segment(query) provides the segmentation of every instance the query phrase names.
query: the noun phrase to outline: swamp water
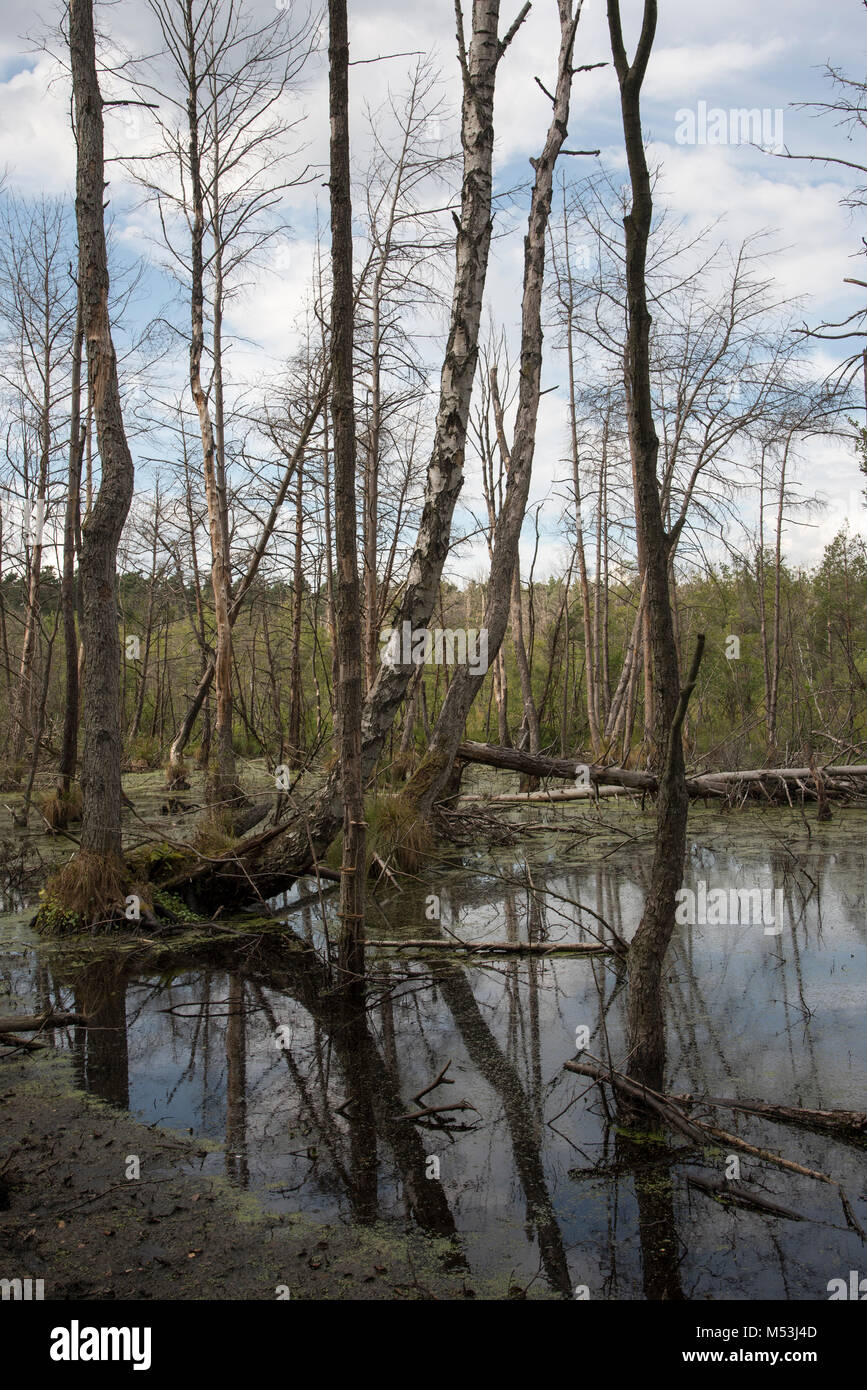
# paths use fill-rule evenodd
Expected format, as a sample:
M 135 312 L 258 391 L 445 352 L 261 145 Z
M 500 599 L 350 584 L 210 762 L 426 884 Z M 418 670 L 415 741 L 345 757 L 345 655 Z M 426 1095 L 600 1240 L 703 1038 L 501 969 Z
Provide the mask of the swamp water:
M 411 1222 L 450 1241 L 448 1259 L 482 1289 L 491 1278 L 532 1295 L 625 1299 L 825 1299 L 829 1281 L 867 1268 L 867 1249 L 847 1223 L 837 1188 L 740 1154 L 740 1178 L 803 1219 L 725 1207 L 699 1184 L 725 1178 L 729 1148 L 694 1150 L 681 1138 L 624 1137 L 592 1082 L 562 1070 L 584 1028 L 589 1055 L 625 1062 L 626 971 L 614 956 L 404 956 L 371 950 L 366 998 L 341 1011 L 327 970 L 301 943 L 325 944 L 320 904 L 289 910 L 308 880 L 281 904 L 287 928 L 196 951 L 128 949 L 105 939 L 39 942 L 20 913 L 0 920 L 5 986 L 18 1000 L 87 1012 L 95 1027 L 54 1032 L 56 1046 L 71 1053 L 79 1085 L 145 1121 L 212 1141 L 199 1171 L 219 1173 L 275 1211 L 307 1211 L 334 1223 Z M 685 887 L 710 900 L 714 889 L 771 890 L 784 919 L 713 922 L 713 911 L 683 913 L 665 965 L 669 1092 L 747 1098 L 814 1108 L 865 1109 L 867 918 L 863 813 L 837 814 L 830 826 L 818 827 L 782 812 L 720 816 L 696 810 L 690 820 Z M 651 853 L 646 819 L 607 815 L 558 822 L 511 849 L 487 853 L 379 892 L 368 916 L 370 938 L 458 937 L 466 941 L 589 941 L 605 930 L 580 902 L 629 940 L 639 920 Z M 867 1180 L 863 1149 L 720 1109 L 710 1122 L 841 1182 L 862 1226 L 867 1226 Z M 336 934 L 336 896 L 323 897 L 331 938 Z

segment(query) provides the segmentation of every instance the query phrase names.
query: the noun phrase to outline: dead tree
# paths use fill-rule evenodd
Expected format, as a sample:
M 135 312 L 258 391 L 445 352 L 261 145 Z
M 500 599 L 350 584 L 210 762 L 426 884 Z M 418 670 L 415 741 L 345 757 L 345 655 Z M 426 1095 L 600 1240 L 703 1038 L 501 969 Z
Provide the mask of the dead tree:
M 77 154 L 76 209 L 79 245 L 78 277 L 89 380 L 101 467 L 101 481 L 83 527 L 79 570 L 82 596 L 83 683 L 82 823 L 79 853 L 53 883 L 54 896 L 86 920 L 95 920 L 116 902 L 122 886 L 121 793 L 120 646 L 117 617 L 117 549 L 133 495 L 134 468 L 124 429 L 115 354 L 108 311 L 109 282 L 104 221 L 104 159 L 102 102 L 97 75 L 92 0 L 70 0 L 69 33 Z
M 441 377 L 440 399 L 419 530 L 399 608 L 392 621 L 398 629 L 407 621 L 413 630 L 426 627 L 434 609 L 442 570 L 449 549 L 453 511 L 463 483 L 469 407 L 478 354 L 478 339 L 491 236 L 491 219 L 494 87 L 498 65 L 530 7 L 526 4 L 503 40 L 498 35 L 499 0 L 474 0 L 472 39 L 466 47 L 462 13 L 458 5 L 458 47 L 463 86 L 462 123 L 463 175 L 451 317 Z M 249 896 L 251 872 L 260 890 L 274 884 L 277 891 L 305 871 L 333 840 L 343 821 L 341 770 L 337 765 L 302 823 L 278 829 L 239 848 L 224 864 L 185 875 L 204 894 Z M 381 664 L 362 713 L 363 777 L 371 776 L 416 669 L 414 665 Z
M 81 420 L 81 371 L 83 344 L 83 330 L 81 298 L 79 293 L 73 351 L 70 416 L 69 456 L 63 542 L 63 564 L 61 586 L 65 665 L 64 720 L 58 774 L 58 813 L 56 823 L 61 828 L 68 821 L 71 791 L 77 768 L 80 702 L 78 659 L 78 637 L 75 621 L 75 572 L 76 540 L 80 527 L 80 498 L 81 476 L 86 427 Z
M 654 859 L 643 915 L 630 949 L 628 1020 L 631 1077 L 639 1082 L 661 1090 L 664 1078 L 665 1036 L 662 994 L 662 965 L 674 929 L 676 893 L 682 881 L 688 807 L 681 729 L 705 642 L 700 636 L 689 680 L 681 692 L 669 582 L 669 555 L 674 538 L 665 532 L 657 471 L 658 445 L 651 392 L 650 319 L 646 289 L 647 250 L 653 214 L 652 191 L 641 126 L 640 95 L 656 31 L 657 0 L 645 0 L 641 32 L 633 61 L 628 60 L 623 37 L 619 0 L 608 0 L 608 21 L 612 53 L 620 90 L 622 119 L 633 203 L 625 219 L 627 299 L 627 337 L 624 370 L 630 448 L 632 456 L 639 551 L 647 593 L 647 609 L 653 672 L 654 742 L 659 781 Z
M 504 502 L 497 519 L 483 627 L 487 629 L 488 659 L 498 654 L 512 609 L 513 584 L 518 558 L 520 537 L 530 485 L 541 384 L 542 350 L 542 299 L 544 283 L 545 245 L 551 208 L 555 165 L 567 135 L 573 71 L 573 52 L 581 5 L 574 14 L 572 0 L 558 0 L 560 35 L 556 89 L 552 97 L 554 111 L 541 155 L 532 161 L 535 174 L 525 247 L 519 394 L 513 443 L 509 456 Z M 421 815 L 428 815 L 448 785 L 469 710 L 484 679 L 484 672 L 476 672 L 468 665 L 457 668 L 435 727 L 427 766 L 422 768 L 409 792 L 417 796 Z
M 215 687 L 215 757 L 209 799 L 214 811 L 239 799 L 233 744 L 232 609 L 231 527 L 223 354 L 223 312 L 242 266 L 280 231 L 274 210 L 290 184 L 271 182 L 276 143 L 291 125 L 276 112 L 309 53 L 310 31 L 307 20 L 296 31 L 291 5 L 282 5 L 264 25 L 254 26 L 232 0 L 148 0 L 164 43 L 164 55 L 149 61 L 137 78 L 140 91 L 156 98 L 164 153 L 131 170 L 159 206 L 162 232 L 190 299 L 189 384 L 199 423 L 211 556 L 211 574 L 216 634 L 212 676 L 203 679 L 202 701 L 213 679 Z M 179 737 L 172 746 L 168 780 L 174 780 L 179 756 Z M 175 217 L 189 241 L 183 246 L 171 225 Z
M 330 180 L 332 248 L 332 310 L 331 314 L 332 414 L 334 429 L 334 478 L 336 519 L 338 684 L 337 689 L 338 744 L 342 777 L 343 823 L 343 859 L 341 870 L 339 968 L 349 976 L 364 975 L 364 918 L 366 843 L 361 737 L 361 720 L 363 693 L 360 591 L 358 568 L 355 469 L 356 459 L 353 360 L 354 290 L 353 284 L 349 141 L 348 32 L 346 0 L 329 0 L 329 103 L 331 127 Z

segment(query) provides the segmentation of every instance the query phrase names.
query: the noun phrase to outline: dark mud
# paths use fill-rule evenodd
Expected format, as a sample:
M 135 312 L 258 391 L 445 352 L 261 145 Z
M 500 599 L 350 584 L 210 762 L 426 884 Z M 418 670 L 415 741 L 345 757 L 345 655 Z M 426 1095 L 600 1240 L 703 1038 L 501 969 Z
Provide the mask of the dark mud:
M 200 1142 L 135 1122 L 127 1113 L 76 1088 L 70 1060 L 48 1051 L 5 1060 L 0 1068 L 0 1205 L 0 1277 L 44 1279 L 46 1299 L 122 1300 L 197 1299 L 469 1299 L 484 1290 L 447 1266 L 455 1261 L 451 1243 L 380 1224 L 352 1227 L 321 1221 L 308 1214 L 279 1215 L 266 1210 L 254 1195 L 232 1189 L 218 1176 L 191 1173 L 210 1151 Z M 139 1179 L 126 1177 L 132 1156 L 139 1160 Z

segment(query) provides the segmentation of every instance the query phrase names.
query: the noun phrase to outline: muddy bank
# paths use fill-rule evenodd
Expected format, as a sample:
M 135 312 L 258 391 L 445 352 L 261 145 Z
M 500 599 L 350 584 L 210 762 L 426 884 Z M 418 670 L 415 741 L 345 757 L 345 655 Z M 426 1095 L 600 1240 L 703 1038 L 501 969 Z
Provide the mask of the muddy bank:
M 43 1053 L 0 1060 L 0 1277 L 44 1279 L 46 1300 L 273 1299 L 288 1294 L 294 1299 L 455 1299 L 503 1295 L 454 1269 L 457 1254 L 450 1243 L 378 1223 L 368 1227 L 321 1223 L 308 1215 L 269 1214 L 251 1194 L 233 1192 L 224 1180 L 194 1172 L 208 1150 L 203 1144 L 133 1120 L 128 1114 L 75 1088 L 70 1061 L 48 1049 Z M 126 1178 L 132 1155 L 139 1159 L 140 1179 Z

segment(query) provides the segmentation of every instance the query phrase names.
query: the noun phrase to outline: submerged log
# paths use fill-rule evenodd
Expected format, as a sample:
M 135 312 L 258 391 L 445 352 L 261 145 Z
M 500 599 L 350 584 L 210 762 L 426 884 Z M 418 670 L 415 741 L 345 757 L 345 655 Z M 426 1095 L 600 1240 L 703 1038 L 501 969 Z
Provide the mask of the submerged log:
M 759 1212 L 759 1213 L 798 1221 L 806 1220 L 803 1214 L 772 1200 L 740 1181 L 689 1175 L 686 1180 L 690 1186 L 702 1191 L 716 1200 Z
M 633 1082 L 629 1077 L 609 1066 L 605 1067 L 596 1058 L 590 1059 L 588 1053 L 588 1060 L 582 1062 L 568 1061 L 564 1064 L 564 1070 L 592 1078 L 599 1084 L 607 1083 L 617 1092 L 640 1103 L 658 1115 L 672 1128 L 679 1131 L 695 1143 L 703 1144 L 708 1139 L 731 1147 L 782 1169 L 828 1185 L 837 1189 L 848 1225 L 867 1243 L 867 1234 L 859 1223 L 851 1202 L 841 1183 L 826 1173 L 805 1166 L 766 1149 L 750 1144 L 739 1136 L 719 1129 L 701 1120 L 689 1118 L 682 1107 L 686 1102 Z
M 867 1145 L 867 1113 L 847 1110 L 819 1110 L 774 1104 L 760 1100 L 697 1096 L 687 1093 L 671 1095 L 670 1099 L 681 1105 L 723 1108 L 756 1115 L 775 1122 L 804 1128 L 846 1141 Z

